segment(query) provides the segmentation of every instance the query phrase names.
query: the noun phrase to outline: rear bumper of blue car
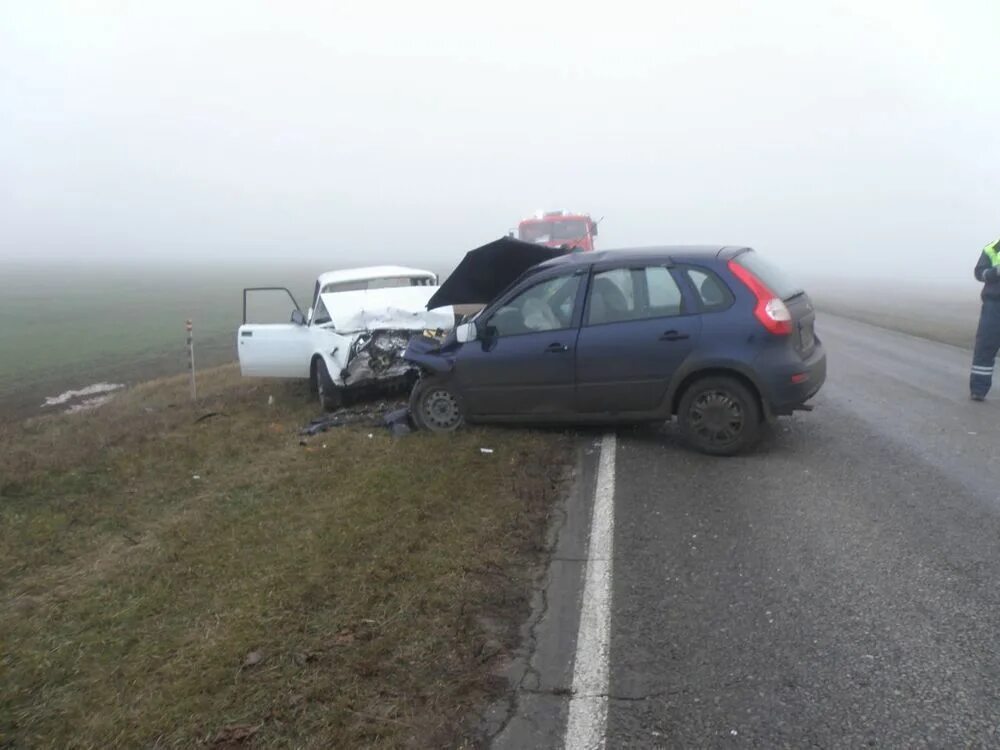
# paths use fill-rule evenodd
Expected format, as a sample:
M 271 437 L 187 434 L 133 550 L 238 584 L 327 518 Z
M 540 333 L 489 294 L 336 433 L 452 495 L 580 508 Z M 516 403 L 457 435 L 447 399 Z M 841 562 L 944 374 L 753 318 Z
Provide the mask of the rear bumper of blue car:
M 804 408 L 807 402 L 817 394 L 825 382 L 827 373 L 827 363 L 826 354 L 822 345 L 818 342 L 808 357 L 804 359 L 795 355 L 786 356 L 776 360 L 772 356 L 757 362 L 757 371 L 762 381 L 763 395 L 767 402 L 768 411 L 777 416 L 787 415 Z

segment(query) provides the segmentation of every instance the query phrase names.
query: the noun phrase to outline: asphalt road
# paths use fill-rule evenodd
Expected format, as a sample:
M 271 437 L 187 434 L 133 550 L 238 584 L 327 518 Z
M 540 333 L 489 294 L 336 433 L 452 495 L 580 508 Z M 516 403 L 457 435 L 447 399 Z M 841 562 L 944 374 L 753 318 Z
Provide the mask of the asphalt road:
M 968 352 L 825 315 L 817 325 L 830 359 L 829 379 L 812 412 L 787 421 L 751 456 L 717 460 L 682 450 L 672 433 L 619 431 L 614 498 L 614 541 L 606 739 L 608 748 L 787 747 L 1000 747 L 1000 391 L 995 403 L 975 404 L 967 398 Z M 497 737 L 496 747 L 559 747 L 563 745 L 586 553 L 587 502 L 592 500 L 594 449 L 586 450 L 576 499 L 571 499 L 546 591 L 531 628 L 531 657 L 512 716 Z

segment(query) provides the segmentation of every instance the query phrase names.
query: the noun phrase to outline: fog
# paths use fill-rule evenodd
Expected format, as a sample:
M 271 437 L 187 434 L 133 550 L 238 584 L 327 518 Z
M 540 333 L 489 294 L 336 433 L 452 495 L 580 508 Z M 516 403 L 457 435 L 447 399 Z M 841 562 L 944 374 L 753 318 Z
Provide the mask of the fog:
M 904 0 L 673 2 L 548 2 L 193 2 L 174 0 L 71 2 L 0 0 L 0 261 L 147 260 L 205 262 L 311 261 L 328 267 L 377 261 L 441 263 L 500 235 L 538 208 L 571 208 L 602 217 L 602 247 L 694 242 L 754 245 L 804 274 L 925 280 L 968 280 L 981 246 L 1000 235 L 1000 55 L 996 54 L 1000 7 L 994 0 L 943 2 Z

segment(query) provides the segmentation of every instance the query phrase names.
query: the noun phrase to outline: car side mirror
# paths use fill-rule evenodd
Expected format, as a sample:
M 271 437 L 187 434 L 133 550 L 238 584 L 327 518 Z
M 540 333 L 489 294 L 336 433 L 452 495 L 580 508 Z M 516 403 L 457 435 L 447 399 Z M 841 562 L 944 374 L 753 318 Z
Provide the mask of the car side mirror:
M 306 319 L 304 315 L 300 310 L 297 309 L 292 312 L 291 317 L 291 322 L 296 325 L 305 326 L 306 324 Z
M 593 223 L 592 226 L 591 230 L 592 236 L 597 236 L 598 234 L 598 223 Z
M 474 341 L 478 338 L 478 333 L 475 322 L 468 323 L 464 323 L 456 328 L 456 338 L 459 343 L 467 343 Z

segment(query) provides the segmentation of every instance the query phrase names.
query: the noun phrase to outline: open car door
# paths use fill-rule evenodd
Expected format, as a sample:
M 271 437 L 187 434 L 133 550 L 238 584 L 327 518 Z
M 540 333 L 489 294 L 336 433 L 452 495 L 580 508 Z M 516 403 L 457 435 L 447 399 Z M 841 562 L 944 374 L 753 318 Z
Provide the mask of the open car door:
M 259 377 L 308 378 L 312 351 L 311 332 L 306 319 L 290 291 L 283 287 L 260 287 L 243 289 L 243 323 L 238 330 L 237 349 L 242 375 Z M 265 315 L 270 318 L 284 317 L 289 322 L 279 323 L 247 323 L 248 295 L 254 298 L 254 309 L 261 307 L 260 303 L 264 303 Z

